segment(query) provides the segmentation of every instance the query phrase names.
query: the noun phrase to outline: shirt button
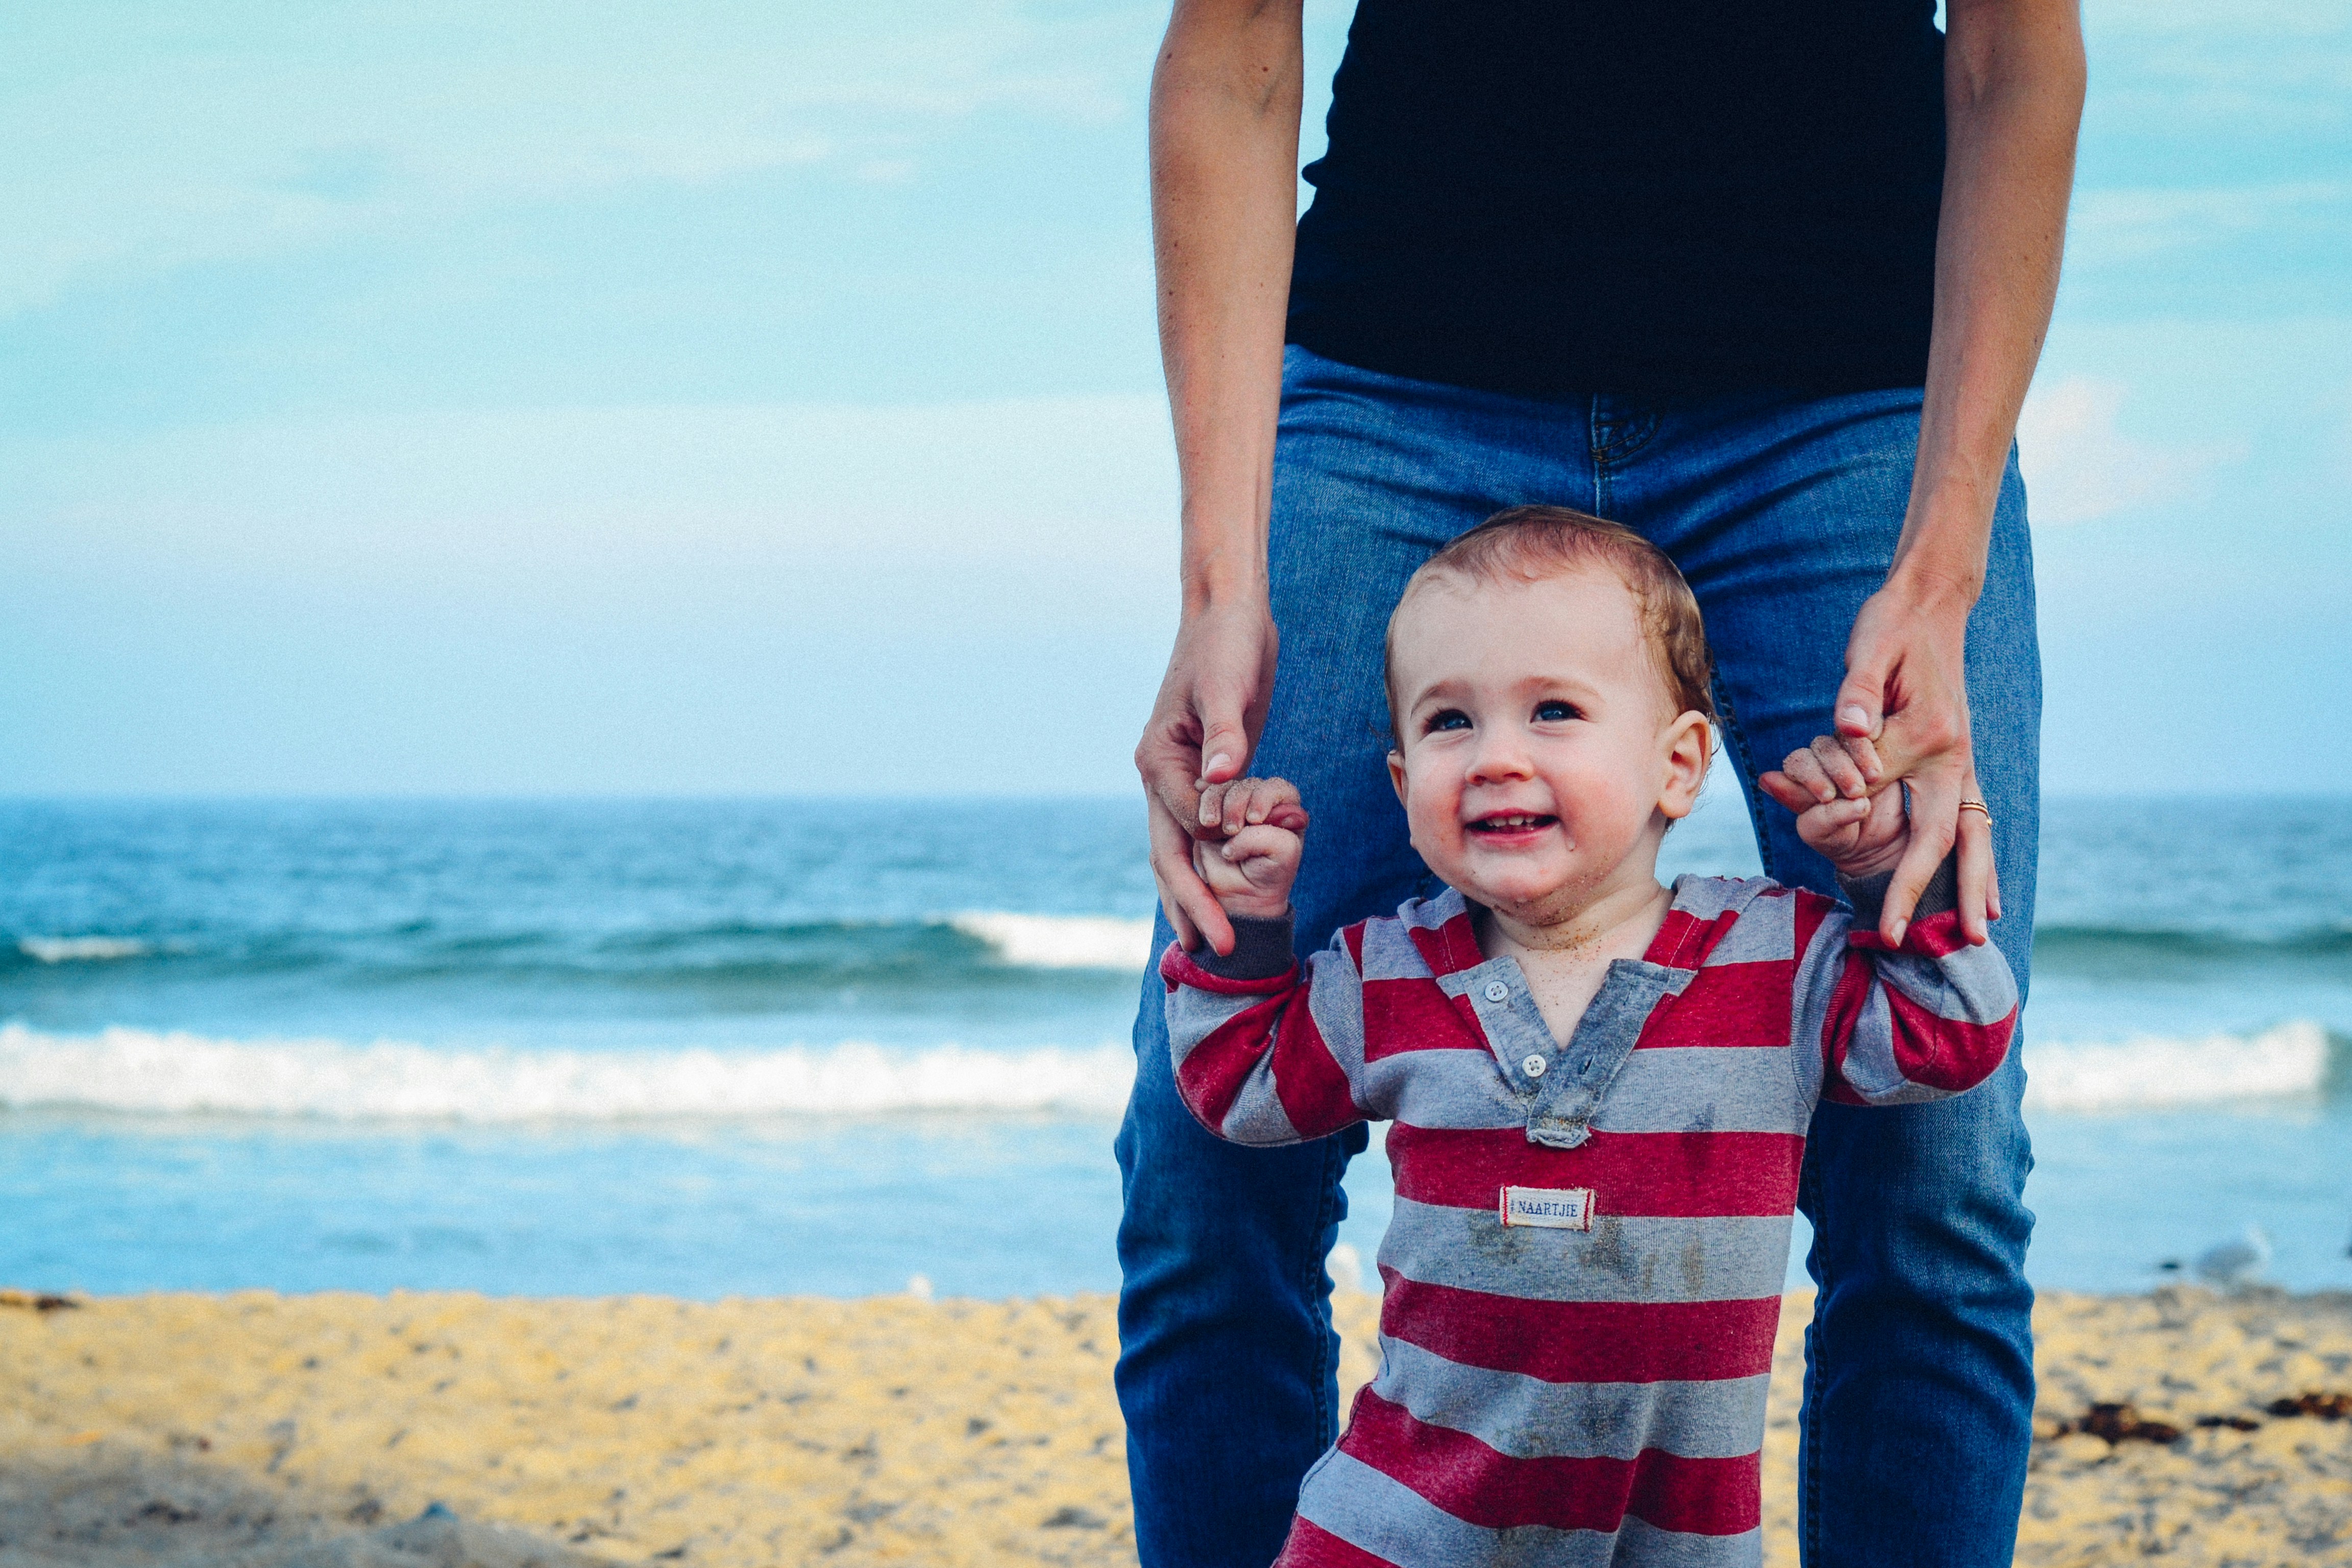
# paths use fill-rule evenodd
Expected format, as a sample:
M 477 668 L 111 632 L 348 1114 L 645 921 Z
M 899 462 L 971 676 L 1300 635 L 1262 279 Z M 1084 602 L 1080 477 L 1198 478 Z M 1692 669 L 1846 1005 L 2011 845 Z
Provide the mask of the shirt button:
M 1525 1058 L 1521 1064 L 1523 1071 L 1529 1078 L 1541 1078 L 1545 1073 L 1549 1065 L 1542 1056 L 1531 1054 Z
M 1509 995 L 1509 986 L 1505 983 L 1498 980 L 1491 981 L 1486 985 L 1484 993 L 1486 999 L 1492 1002 L 1500 1003 L 1506 1001 Z

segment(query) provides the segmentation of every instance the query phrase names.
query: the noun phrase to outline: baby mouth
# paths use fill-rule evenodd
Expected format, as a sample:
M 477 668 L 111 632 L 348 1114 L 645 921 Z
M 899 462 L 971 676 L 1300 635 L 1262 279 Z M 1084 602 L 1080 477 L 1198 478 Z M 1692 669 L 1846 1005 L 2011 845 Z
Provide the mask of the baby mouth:
M 1554 815 L 1528 813 L 1491 814 L 1466 824 L 1471 833 L 1497 836 L 1532 832 L 1556 825 L 1559 819 Z

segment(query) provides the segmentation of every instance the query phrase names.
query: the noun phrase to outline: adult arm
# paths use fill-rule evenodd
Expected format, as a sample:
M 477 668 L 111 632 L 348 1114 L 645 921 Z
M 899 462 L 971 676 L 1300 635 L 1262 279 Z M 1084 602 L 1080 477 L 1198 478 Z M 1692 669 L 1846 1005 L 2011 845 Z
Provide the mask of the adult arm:
M 1983 585 L 1991 521 L 2019 414 L 2048 326 L 2057 283 L 2086 70 L 2076 0 L 1948 0 L 1945 85 L 1948 147 L 1936 266 L 1933 329 L 1915 476 L 1903 531 L 1886 583 L 1863 607 L 1853 628 L 1833 719 L 1840 734 L 1874 742 L 1868 782 L 1898 777 L 1910 786 L 1914 835 L 1885 898 L 1878 929 L 1889 943 L 1898 943 L 1925 888 L 1958 841 L 1959 925 L 1970 942 L 1981 943 L 2000 905 L 1987 818 L 1958 811 L 1961 799 L 1978 799 L 1964 676 L 1966 622 Z M 1766 787 L 1795 810 L 1812 799 L 1778 773 Z
M 1150 104 L 1150 163 L 1159 321 L 1181 479 L 1181 622 L 1167 672 L 1135 757 L 1147 796 L 1153 873 L 1167 913 L 1183 947 L 1231 952 L 1234 931 L 1191 862 L 1191 838 L 1200 824 L 1199 784 L 1235 779 L 1245 770 L 1271 696 L 1277 639 L 1269 609 L 1266 551 L 1274 441 L 1294 234 L 1303 71 L 1300 0 L 1177 0 L 1154 71 Z

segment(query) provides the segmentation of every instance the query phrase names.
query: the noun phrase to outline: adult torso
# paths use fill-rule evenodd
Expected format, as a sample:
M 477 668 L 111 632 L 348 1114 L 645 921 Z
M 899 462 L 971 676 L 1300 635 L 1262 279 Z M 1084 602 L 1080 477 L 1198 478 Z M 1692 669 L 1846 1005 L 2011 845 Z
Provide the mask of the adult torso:
M 1943 156 L 1942 45 L 1930 0 L 1360 0 L 1329 113 L 1329 153 L 1306 171 L 1318 194 L 1299 229 L 1289 338 L 1329 357 L 1392 374 L 1541 395 L 1780 387 L 1827 392 L 1916 384 L 1924 377 Z

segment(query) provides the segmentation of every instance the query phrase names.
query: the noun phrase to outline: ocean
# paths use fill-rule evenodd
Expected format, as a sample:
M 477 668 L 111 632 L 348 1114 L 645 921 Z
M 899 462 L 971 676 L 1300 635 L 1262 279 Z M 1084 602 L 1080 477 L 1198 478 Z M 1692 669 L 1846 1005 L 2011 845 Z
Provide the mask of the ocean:
M 52 1290 L 435 1289 L 521 1294 L 1034 1294 L 1114 1289 L 1118 1182 L 1109 1146 L 1132 1069 L 1128 1034 L 1148 944 L 1151 893 L 1136 805 L 1107 800 L 867 801 L 788 799 L 731 802 L 4 802 L 0 817 L 0 1284 Z M 2033 994 L 2025 1023 L 2039 1286 L 2124 1291 L 2195 1274 L 2208 1248 L 2249 1240 L 2261 1277 L 2299 1289 L 2352 1284 L 2352 798 L 2305 800 L 2056 800 L 2047 807 Z M 1738 796 L 1721 788 L 1668 840 L 1667 870 L 1754 871 Z M 1390 1201 L 1380 1146 L 1353 1165 L 1339 1271 L 1365 1280 Z

